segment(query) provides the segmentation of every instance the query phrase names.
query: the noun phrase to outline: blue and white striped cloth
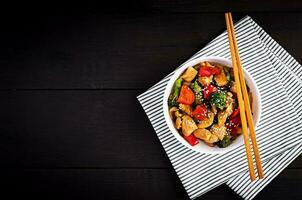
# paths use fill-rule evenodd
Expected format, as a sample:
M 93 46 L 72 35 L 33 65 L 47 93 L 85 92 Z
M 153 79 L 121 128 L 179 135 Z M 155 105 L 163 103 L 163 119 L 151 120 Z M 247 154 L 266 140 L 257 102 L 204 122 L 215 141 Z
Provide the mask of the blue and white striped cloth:
M 288 164 L 295 156 L 291 156 L 293 153 L 287 153 L 297 148 L 300 144 L 302 137 L 300 133 L 301 127 L 299 119 L 296 111 L 288 96 L 285 89 L 289 85 L 283 84 L 284 80 L 279 78 L 278 73 L 287 73 L 274 66 L 278 64 L 278 59 L 271 59 L 275 56 L 270 54 L 269 47 L 266 47 L 267 43 L 263 42 L 262 37 L 268 41 L 272 40 L 265 35 L 260 27 L 249 17 L 246 17 L 235 24 L 235 28 L 242 64 L 245 68 L 253 77 L 256 82 L 261 95 L 262 105 L 262 110 L 260 122 L 256 130 L 258 144 L 266 178 L 251 184 L 247 175 L 247 162 L 243 146 L 223 154 L 215 154 L 213 155 L 196 152 L 186 147 L 177 140 L 170 131 L 164 119 L 162 103 L 164 90 L 167 83 L 173 72 L 142 94 L 137 96 L 174 168 L 189 196 L 193 199 L 222 184 L 226 183 L 243 197 L 251 199 L 286 165 L 282 165 L 286 160 Z M 230 55 L 227 36 L 227 32 L 224 32 L 207 45 L 207 46 L 191 57 L 187 62 L 202 56 L 218 56 L 230 59 Z M 297 93 L 292 89 L 290 94 Z M 299 96 L 295 96 L 291 98 L 299 98 Z M 297 155 L 301 152 L 295 151 Z M 280 158 L 284 162 L 280 163 Z M 282 156 L 286 154 L 290 156 Z

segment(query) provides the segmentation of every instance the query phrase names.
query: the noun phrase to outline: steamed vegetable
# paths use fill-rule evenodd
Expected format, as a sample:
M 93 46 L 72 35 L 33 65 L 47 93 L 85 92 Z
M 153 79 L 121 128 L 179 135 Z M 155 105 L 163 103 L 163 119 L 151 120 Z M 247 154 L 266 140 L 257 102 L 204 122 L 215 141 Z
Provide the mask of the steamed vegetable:
M 213 79 L 213 75 L 209 76 L 198 77 L 198 81 L 205 87 L 205 86 L 210 85 Z
M 226 68 L 228 67 L 224 67 L 224 70 L 227 82 L 228 81 L 232 80 L 231 79 L 230 73 L 228 69 Z
M 232 69 L 215 63 L 211 63 L 204 61 L 186 69 L 175 82 L 168 100 L 169 109 L 169 113 L 175 127 L 186 142 L 193 146 L 197 145 L 201 141 L 205 144 L 212 147 L 215 146 L 222 148 L 229 146 L 242 132 L 240 113 L 238 106 L 236 86 Z M 248 89 L 250 100 L 252 103 L 252 95 Z
M 207 114 L 207 109 L 206 105 L 197 105 L 195 109 L 192 113 L 195 119 L 200 120 L 204 120 L 206 118 Z
M 194 83 L 191 83 L 190 87 L 191 87 L 195 94 L 195 103 L 196 105 L 201 104 L 202 104 L 203 100 L 202 87 L 199 85 L 197 80 L 196 79 Z
M 204 88 L 203 93 L 204 99 L 208 100 L 212 95 L 214 92 L 217 92 L 217 88 L 215 86 L 211 85 L 208 85 Z
M 213 123 L 215 115 L 213 112 L 208 112 L 207 117 L 203 120 L 201 120 L 198 124 L 198 128 L 206 128 L 210 127 Z
M 240 114 L 240 110 L 239 107 L 235 109 L 234 110 L 230 117 L 233 118 Z
M 222 66 L 217 66 L 221 72 L 221 73 L 215 75 L 214 78 L 215 81 L 217 85 L 221 87 L 226 85 L 228 82 L 228 81 L 225 74 L 224 70 Z
M 210 98 L 211 105 L 215 106 L 221 110 L 226 106 L 226 102 L 227 96 L 226 92 L 222 91 L 217 91 L 219 92 L 216 92 L 211 95 L 211 100 Z
M 179 96 L 177 100 L 178 104 L 179 103 L 190 105 L 195 101 L 195 96 L 193 92 L 187 85 L 183 85 L 181 88 Z
M 178 105 L 177 101 L 180 90 L 182 83 L 182 79 L 180 78 L 176 80 L 173 87 L 172 91 L 168 99 L 168 105 L 171 106 L 176 106 Z
M 217 75 L 221 73 L 221 69 L 215 67 L 209 66 L 202 66 L 199 71 L 199 76 L 203 77 L 206 76 Z
M 222 148 L 224 148 L 230 145 L 232 141 L 232 137 L 229 135 L 225 135 L 224 138 L 216 143 L 217 145 L 218 146 Z
M 218 125 L 220 126 L 224 125 L 227 119 L 231 114 L 232 116 L 234 104 L 234 99 L 231 97 L 233 96 L 232 93 L 228 92 L 227 94 L 226 107 L 224 110 L 219 111 L 217 116 L 218 120 Z
M 184 136 L 184 139 L 192 146 L 194 146 L 198 144 L 199 142 L 193 134 L 192 134 L 188 136 Z

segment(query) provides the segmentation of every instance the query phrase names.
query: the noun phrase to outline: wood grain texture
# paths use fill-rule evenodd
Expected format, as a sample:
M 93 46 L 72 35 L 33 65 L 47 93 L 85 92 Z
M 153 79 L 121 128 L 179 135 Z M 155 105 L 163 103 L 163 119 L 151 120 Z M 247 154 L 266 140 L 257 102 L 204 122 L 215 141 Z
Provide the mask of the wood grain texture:
M 0 73 L 0 89 L 145 89 L 153 85 L 209 42 L 226 28 L 222 13 L 196 14 L 145 14 L 91 15 L 47 18 L 35 21 L 29 20 L 18 22 L 6 32 L 0 34 L 0 60 L 1 64 Z M 250 15 L 257 22 L 296 58 L 301 62 L 302 40 L 300 36 L 302 32 L 302 13 L 251 13 Z M 243 17 L 246 13 L 234 14 L 235 21 Z
M 157 82 L 187 59 L 225 29 L 223 12 L 227 10 L 235 11 L 233 15 L 235 21 L 248 14 L 300 62 L 302 47 L 302 2 L 295 0 L 285 2 L 278 0 L 273 2 L 267 1 L 205 1 L 153 0 L 141 1 L 133 0 L 124 2 L 115 1 L 89 6 L 78 4 L 81 8 L 72 9 L 63 5 L 41 3 L 41 7 L 31 12 L 20 4 L 19 9 L 15 6 L 4 7 L 0 15 L 1 28 L 0 36 L 0 166 L 1 170 L 0 179 L 6 186 L 1 188 L 2 194 L 8 193 L 11 199 L 21 194 L 32 199 L 187 199 L 188 198 L 146 116 L 135 97 Z M 289 167 L 258 195 L 256 199 L 300 199 L 302 160 L 300 156 Z M 239 199 L 237 195 L 226 186 L 221 186 L 204 195 L 201 199 Z M 48 11 L 45 7 L 52 8 Z
M 2 167 L 49 168 L 161 168 L 172 168 L 153 129 L 144 112 L 135 98 L 141 91 L 110 90 L 106 91 L 73 91 L 67 90 L 60 91 L 52 90 L 50 91 L 1 91 L 0 95 L 6 98 L 0 98 L 0 124 L 1 140 L 0 163 Z M 291 167 L 296 168 L 302 168 L 302 160 L 300 157 Z
M 2 189 L 2 195 L 8 194 L 12 198 L 21 196 L 26 196 L 35 199 L 85 199 L 89 200 L 100 199 L 163 199 L 167 200 L 178 199 L 189 199 L 176 176 L 172 170 L 164 169 L 77 169 L 61 170 L 43 169 L 37 170 L 20 170 L 19 171 L 9 170 L 1 173 L 1 180 L 7 184 Z M 262 192 L 256 196 L 255 200 L 266 199 L 270 199 L 281 200 L 285 198 L 294 199 L 300 199 L 301 195 L 298 191 L 302 189 L 301 183 L 301 170 L 287 169 L 279 176 Z M 232 190 L 225 185 L 223 185 L 207 193 L 198 199 L 240 199 Z

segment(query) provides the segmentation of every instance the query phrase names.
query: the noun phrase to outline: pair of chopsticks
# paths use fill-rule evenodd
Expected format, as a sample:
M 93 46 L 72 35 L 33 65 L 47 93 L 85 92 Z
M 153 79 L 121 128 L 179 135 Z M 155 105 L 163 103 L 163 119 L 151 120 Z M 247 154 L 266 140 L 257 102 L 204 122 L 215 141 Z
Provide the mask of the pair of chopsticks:
M 263 178 L 263 174 L 261 162 L 257 143 L 255 133 L 254 126 L 250 104 L 246 86 L 242 67 L 238 50 L 235 32 L 231 13 L 227 12 L 229 13 L 225 13 L 225 17 L 227 28 L 229 42 L 232 60 L 232 65 L 233 69 L 237 92 L 237 96 L 239 104 L 240 114 L 243 132 L 245 146 L 248 163 L 250 178 L 253 182 L 256 179 L 255 176 L 253 161 L 250 145 L 249 138 L 251 138 L 253 148 L 254 156 L 255 157 L 258 176 L 261 180 Z M 248 121 L 248 125 L 250 133 L 248 134 L 247 123 Z

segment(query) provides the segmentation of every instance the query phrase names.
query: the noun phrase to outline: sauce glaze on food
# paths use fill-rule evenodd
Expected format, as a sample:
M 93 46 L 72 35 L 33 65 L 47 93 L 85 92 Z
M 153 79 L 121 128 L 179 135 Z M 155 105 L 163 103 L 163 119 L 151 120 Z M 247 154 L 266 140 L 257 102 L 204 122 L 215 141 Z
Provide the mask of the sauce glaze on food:
M 192 147 L 202 141 L 210 146 L 216 146 L 223 148 L 229 146 L 242 132 L 240 114 L 237 100 L 236 89 L 232 68 L 227 67 L 216 63 L 210 63 L 206 61 L 187 68 L 175 82 L 168 99 L 169 113 L 175 127 L 182 136 Z M 252 106 L 252 95 L 249 91 L 250 103 Z

